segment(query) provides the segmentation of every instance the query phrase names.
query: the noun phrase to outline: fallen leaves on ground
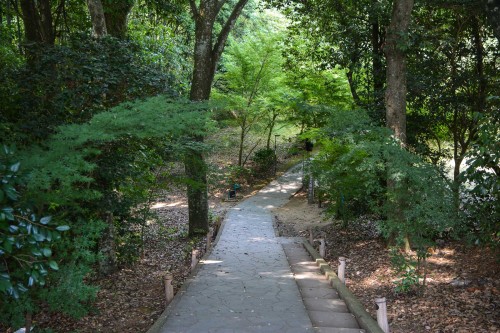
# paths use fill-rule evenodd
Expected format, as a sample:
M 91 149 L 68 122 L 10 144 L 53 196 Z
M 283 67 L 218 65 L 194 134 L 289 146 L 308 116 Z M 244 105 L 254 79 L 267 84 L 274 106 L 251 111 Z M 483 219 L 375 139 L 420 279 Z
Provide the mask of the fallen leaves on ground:
M 361 221 L 350 223 L 344 228 L 337 222 L 326 221 L 322 210 L 313 205 L 307 205 L 307 200 L 304 193 L 299 193 L 283 208 L 275 210 L 276 224 L 280 235 L 309 237 L 309 228 L 313 228 L 315 238 L 325 238 L 327 249 L 326 259 L 335 271 L 338 267 L 338 257 L 347 257 L 346 285 L 359 299 L 371 315 L 376 318 L 374 299 L 378 297 L 386 297 L 389 322 L 392 333 L 500 333 L 500 303 L 499 254 L 487 248 L 469 247 L 457 242 L 441 242 L 440 247 L 432 249 L 433 253 L 428 261 L 427 287 L 422 291 L 415 290 L 407 294 L 396 294 L 394 281 L 398 279 L 396 271 L 391 267 L 389 253 L 383 241 L 378 237 L 374 222 L 368 217 Z

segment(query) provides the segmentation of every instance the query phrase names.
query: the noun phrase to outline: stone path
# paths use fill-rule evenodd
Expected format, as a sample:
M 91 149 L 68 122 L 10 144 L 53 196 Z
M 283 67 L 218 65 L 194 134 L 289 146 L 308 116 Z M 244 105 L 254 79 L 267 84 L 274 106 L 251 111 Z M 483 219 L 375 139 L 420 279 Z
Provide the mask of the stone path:
M 224 228 L 217 244 L 207 259 L 200 262 L 201 267 L 189 283 L 188 287 L 177 296 L 156 332 L 167 333 L 192 333 L 267 332 L 294 333 L 315 332 L 280 240 L 275 235 L 272 216 L 269 209 L 283 205 L 301 187 L 300 166 L 291 170 L 255 195 L 233 207 L 226 217 Z

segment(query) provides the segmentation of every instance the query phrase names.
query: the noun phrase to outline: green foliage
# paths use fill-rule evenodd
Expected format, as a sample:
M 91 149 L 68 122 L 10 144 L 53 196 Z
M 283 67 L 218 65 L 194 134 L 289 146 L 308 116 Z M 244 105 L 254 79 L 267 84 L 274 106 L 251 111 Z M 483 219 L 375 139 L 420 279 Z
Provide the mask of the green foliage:
M 2 161 L 2 177 L 4 185 L 1 196 L 4 214 L 2 220 L 3 236 L 0 245 L 7 267 L 2 267 L 2 287 L 13 296 L 33 285 L 44 286 L 25 295 L 18 301 L 8 301 L 5 305 L 12 309 L 6 315 L 6 322 L 15 323 L 26 312 L 35 312 L 40 303 L 46 303 L 52 311 L 62 312 L 75 317 L 80 317 L 88 311 L 91 300 L 95 297 L 96 289 L 84 283 L 99 256 L 98 241 L 107 230 L 104 221 L 110 212 L 114 218 L 118 259 L 120 264 L 128 264 L 137 258 L 142 249 L 145 222 L 152 218 L 149 206 L 156 190 L 168 183 L 158 183 L 158 179 L 168 179 L 168 175 L 156 171 L 169 160 L 178 158 L 186 148 L 207 149 L 203 145 L 193 144 L 185 138 L 208 134 L 210 130 L 210 104 L 170 100 L 163 95 L 151 99 L 124 104 L 93 116 L 89 122 L 62 126 L 41 146 L 34 145 L 20 152 L 19 158 L 27 176 L 18 181 L 16 173 L 20 163 Z M 36 218 L 32 211 L 50 211 L 53 218 Z M 13 205 L 18 201 L 16 187 L 24 189 L 19 204 Z M 57 269 L 59 265 L 62 271 L 57 274 L 48 274 L 49 268 Z M 16 239 L 27 240 L 27 245 L 17 246 Z M 69 221 L 67 226 L 56 225 L 52 221 Z M 61 238 L 59 233 L 67 230 L 69 236 Z M 10 277 L 5 274 L 7 269 L 12 273 Z
M 53 244 L 61 238 L 61 233 L 70 229 L 67 225 L 57 225 L 50 216 L 38 217 L 32 210 L 27 202 L 22 202 L 20 194 L 17 188 L 25 186 L 25 179 L 19 176 L 20 162 L 13 162 L 14 158 L 13 152 L 8 148 L 4 146 L 1 152 L 0 161 L 0 168 L 2 184 L 0 195 L 1 212 L 0 217 L 0 257 L 2 261 L 0 265 L 0 292 L 6 296 L 18 299 L 20 294 L 28 291 L 30 287 L 45 285 L 49 270 L 59 270 L 59 265 L 53 258 Z
M 134 43 L 109 37 L 97 40 L 85 35 L 72 35 L 66 44 L 49 48 L 38 48 L 30 51 L 39 53 L 34 67 L 28 66 L 17 67 L 9 66 L 0 69 L 0 77 L 6 77 L 10 90 L 0 89 L 0 99 L 6 101 L 0 120 L 7 125 L 9 135 L 2 138 L 4 142 L 27 144 L 32 141 L 45 139 L 61 124 L 86 122 L 97 112 L 116 105 L 124 101 L 168 91 L 169 87 L 168 75 L 162 74 L 147 65 L 141 55 L 141 49 Z
M 390 253 L 391 265 L 399 277 L 399 280 L 395 281 L 395 292 L 404 294 L 418 291 L 418 288 L 422 288 L 425 287 L 426 273 L 427 275 L 426 266 L 426 259 L 430 256 L 427 252 L 427 249 L 419 250 L 417 252 L 417 257 L 409 254 L 405 254 L 396 248 L 391 248 Z
M 464 209 L 466 217 L 466 230 L 470 231 L 469 238 L 477 244 L 482 244 L 491 245 L 498 247 L 500 243 L 500 206 L 498 198 L 500 197 L 500 182 L 499 178 L 500 172 L 500 113 L 497 109 L 495 113 L 488 115 L 476 115 L 479 122 L 478 138 L 475 144 L 472 148 L 468 156 L 469 160 L 467 168 L 462 176 L 467 181 L 464 193 Z
M 48 304 L 50 311 L 63 313 L 74 318 L 80 318 L 87 314 L 91 308 L 91 302 L 95 299 L 98 289 L 94 286 L 90 286 L 85 283 L 85 279 L 92 270 L 89 266 L 84 265 L 72 262 L 74 263 L 67 264 L 51 277 L 51 282 L 52 288 L 45 288 L 41 290 L 37 296 L 39 298 Z
M 327 199 L 333 203 L 331 212 L 347 219 L 368 213 L 376 213 L 383 217 L 378 226 L 386 238 L 394 238 L 398 243 L 408 236 L 412 244 L 418 248 L 425 248 L 432 239 L 446 232 L 450 232 L 457 221 L 448 208 L 452 205 L 452 193 L 447 181 L 436 168 L 400 146 L 390 136 L 390 132 L 386 129 L 371 125 L 366 113 L 359 111 L 338 111 L 332 113 L 331 126 L 324 131 L 323 150 L 313 161 L 313 171 Z M 392 182 L 392 186 L 387 186 L 388 182 Z M 398 216 L 392 213 L 398 211 Z
M 276 159 L 275 150 L 267 148 L 262 148 L 255 152 L 254 156 L 252 158 L 253 163 L 254 161 L 253 170 L 254 174 L 258 177 L 264 177 L 272 175 L 276 164 Z

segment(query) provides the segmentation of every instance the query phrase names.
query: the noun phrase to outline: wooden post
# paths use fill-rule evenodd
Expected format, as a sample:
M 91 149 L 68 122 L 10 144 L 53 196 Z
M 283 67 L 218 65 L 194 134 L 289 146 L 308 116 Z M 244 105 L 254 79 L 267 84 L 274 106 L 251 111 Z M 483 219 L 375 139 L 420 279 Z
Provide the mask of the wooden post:
M 326 250 L 325 241 L 322 237 L 320 240 L 320 242 L 319 253 L 322 258 L 324 258 L 326 254 Z
M 173 276 L 171 273 L 167 273 L 164 278 L 165 291 L 166 299 L 166 305 L 167 305 L 171 302 L 174 297 L 174 291 L 172 283 L 173 281 Z
M 380 298 L 376 298 L 375 301 L 377 309 L 377 320 L 378 324 L 382 330 L 386 333 L 390 333 L 388 321 L 387 314 L 386 300 L 384 296 Z
M 342 257 L 339 257 L 338 275 L 339 278 L 341 282 L 345 284 L 345 272 L 346 262 L 346 258 Z
M 313 233 L 313 229 L 311 226 L 309 229 L 309 242 L 311 246 L 314 246 Z
M 197 256 L 199 251 L 195 249 L 192 250 L 192 255 L 191 270 L 193 270 L 196 266 L 198 262 Z
M 214 230 L 211 226 L 209 229 L 209 231 L 207 235 L 206 250 L 208 252 L 211 246 L 212 239 Z
M 314 202 L 314 179 L 312 173 L 310 173 L 309 176 L 308 194 L 308 204 L 313 204 Z

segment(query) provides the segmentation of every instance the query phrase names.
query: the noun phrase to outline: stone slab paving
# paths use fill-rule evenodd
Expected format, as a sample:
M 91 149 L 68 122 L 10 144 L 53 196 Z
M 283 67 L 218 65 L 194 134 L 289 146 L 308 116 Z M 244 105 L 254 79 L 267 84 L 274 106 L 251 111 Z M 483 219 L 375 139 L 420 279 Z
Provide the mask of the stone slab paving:
M 200 262 L 201 267 L 196 275 L 169 310 L 165 322 L 158 332 L 165 333 L 191 333 L 208 332 L 213 333 L 250 332 L 295 333 L 314 332 L 313 328 L 279 239 L 275 235 L 272 216 L 269 209 L 283 205 L 301 187 L 300 166 L 291 170 L 252 197 L 240 203 L 229 211 L 221 236 L 214 249 L 207 259 Z

